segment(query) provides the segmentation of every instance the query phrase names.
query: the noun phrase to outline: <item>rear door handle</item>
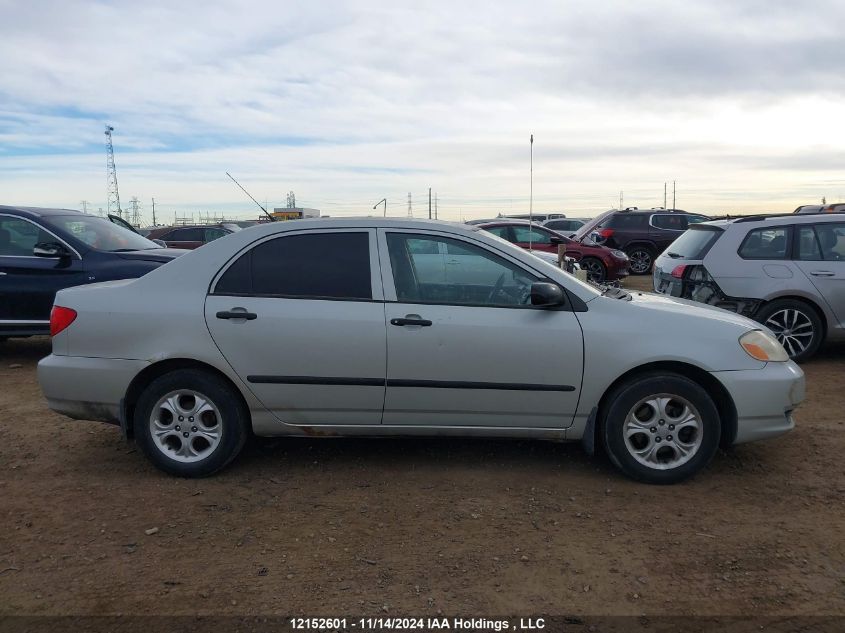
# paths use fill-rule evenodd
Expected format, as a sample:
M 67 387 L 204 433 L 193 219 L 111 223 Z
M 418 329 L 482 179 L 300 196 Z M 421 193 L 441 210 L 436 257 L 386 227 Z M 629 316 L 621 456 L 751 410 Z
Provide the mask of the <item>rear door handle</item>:
M 390 324 L 397 326 L 415 325 L 425 327 L 432 326 L 432 321 L 424 319 L 410 318 L 394 318 L 390 320 Z
M 249 312 L 243 311 L 220 311 L 216 313 L 216 318 L 221 319 L 235 319 L 254 320 L 257 318 L 257 314 Z
M 810 274 L 814 276 L 818 276 L 827 277 L 835 276 L 835 273 L 831 271 L 812 271 Z

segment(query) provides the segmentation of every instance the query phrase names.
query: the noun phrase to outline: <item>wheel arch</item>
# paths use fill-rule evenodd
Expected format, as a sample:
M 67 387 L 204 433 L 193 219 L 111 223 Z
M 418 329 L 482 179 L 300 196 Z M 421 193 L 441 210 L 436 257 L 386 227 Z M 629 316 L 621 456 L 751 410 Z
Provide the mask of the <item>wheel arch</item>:
M 621 249 L 627 253 L 628 249 L 633 249 L 639 247 L 645 247 L 649 249 L 655 256 L 659 254 L 657 245 L 653 242 L 645 239 L 634 239 L 627 243 L 626 243 L 625 247 Z
M 182 369 L 192 369 L 204 371 L 217 377 L 226 382 L 235 394 L 247 417 L 251 421 L 251 414 L 250 409 L 240 388 L 222 371 L 210 364 L 193 359 L 181 358 L 171 358 L 159 361 L 146 367 L 134 377 L 126 391 L 121 407 L 121 426 L 127 437 L 132 437 L 134 428 L 133 419 L 138 400 L 146 387 L 154 380 L 170 372 Z
M 737 434 L 737 412 L 733 400 L 728 391 L 717 378 L 702 368 L 690 364 L 677 361 L 658 361 L 632 368 L 615 379 L 604 391 L 597 406 L 596 422 L 592 431 L 595 435 L 593 438 L 594 446 L 598 447 L 603 446 L 601 435 L 604 419 L 609 403 L 609 397 L 619 385 L 639 375 L 657 372 L 671 372 L 681 375 L 704 387 L 711 396 L 720 418 L 721 433 L 720 446 L 725 449 L 732 444 Z

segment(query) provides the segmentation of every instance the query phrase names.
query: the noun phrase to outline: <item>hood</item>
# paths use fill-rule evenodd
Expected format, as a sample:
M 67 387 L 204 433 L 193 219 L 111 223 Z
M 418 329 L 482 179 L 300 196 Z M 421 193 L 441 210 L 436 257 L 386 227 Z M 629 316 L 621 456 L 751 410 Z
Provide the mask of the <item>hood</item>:
M 644 308 L 658 310 L 665 312 L 676 313 L 680 316 L 708 318 L 737 326 L 748 330 L 755 329 L 768 330 L 757 322 L 724 309 L 693 301 L 655 293 L 639 292 L 631 292 L 632 302 Z
M 190 250 L 173 248 L 160 248 L 154 249 L 122 252 L 113 253 L 122 258 L 132 260 L 140 260 L 164 263 L 172 260 L 179 256 L 189 252 Z

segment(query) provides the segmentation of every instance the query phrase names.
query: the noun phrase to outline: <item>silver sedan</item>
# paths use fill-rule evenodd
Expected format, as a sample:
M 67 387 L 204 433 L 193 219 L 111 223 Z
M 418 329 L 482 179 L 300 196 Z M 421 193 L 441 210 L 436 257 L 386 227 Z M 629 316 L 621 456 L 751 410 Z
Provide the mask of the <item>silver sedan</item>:
M 366 218 L 272 223 L 227 235 L 138 279 L 95 284 L 59 291 L 52 313 L 53 353 L 39 363 L 39 380 L 50 407 L 70 417 L 118 423 L 158 468 L 178 476 L 210 476 L 235 458 L 250 433 L 262 436 L 479 436 L 581 441 L 589 453 L 601 446 L 624 474 L 649 483 L 675 483 L 701 470 L 721 447 L 779 435 L 793 428 L 793 411 L 804 397 L 804 376 L 769 332 L 747 318 L 673 298 L 609 289 L 602 292 L 527 252 L 474 227 L 440 222 Z

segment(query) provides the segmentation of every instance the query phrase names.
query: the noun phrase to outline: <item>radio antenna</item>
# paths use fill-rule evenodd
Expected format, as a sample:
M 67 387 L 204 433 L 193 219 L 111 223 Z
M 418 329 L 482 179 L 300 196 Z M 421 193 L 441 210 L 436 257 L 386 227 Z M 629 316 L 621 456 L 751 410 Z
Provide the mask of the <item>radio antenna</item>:
M 268 213 L 267 209 L 263 206 L 228 172 L 225 174 L 261 209 L 271 222 L 277 220 L 272 215 Z

